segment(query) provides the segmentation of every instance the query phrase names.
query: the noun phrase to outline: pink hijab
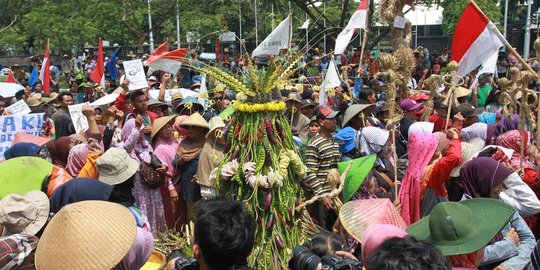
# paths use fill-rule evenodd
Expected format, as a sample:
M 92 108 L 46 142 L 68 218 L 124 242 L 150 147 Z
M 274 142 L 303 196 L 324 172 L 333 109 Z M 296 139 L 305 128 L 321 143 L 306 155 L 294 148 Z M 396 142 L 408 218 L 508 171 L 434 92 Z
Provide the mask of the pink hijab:
M 163 139 L 157 135 L 154 146 L 154 153 L 157 158 L 164 164 L 168 167 L 167 174 L 170 178 L 174 176 L 174 172 L 173 163 L 176 153 L 176 149 L 180 143 L 176 139 L 172 138 L 168 139 Z
M 69 174 L 73 177 L 77 177 L 81 169 L 83 168 L 86 163 L 86 157 L 87 157 L 89 153 L 89 149 L 88 144 L 78 144 L 71 148 L 69 152 L 66 168 Z
M 367 269 L 366 261 L 367 257 L 382 244 L 387 240 L 394 237 L 405 238 L 409 234 L 404 230 L 396 226 L 389 224 L 370 224 L 366 229 L 362 237 L 362 248 L 361 252 L 362 260 Z
M 420 204 L 422 177 L 423 173 L 434 154 L 437 148 L 439 139 L 437 135 L 431 133 L 417 132 L 410 133 L 408 144 L 408 151 L 409 163 L 404 175 L 398 198 L 402 205 L 401 214 L 405 222 L 409 225 L 419 220 L 420 218 Z
M 151 232 L 149 232 L 142 228 L 137 227 L 135 239 L 130 249 L 119 264 L 113 270 L 138 270 L 147 262 L 151 255 L 154 248 L 154 238 Z

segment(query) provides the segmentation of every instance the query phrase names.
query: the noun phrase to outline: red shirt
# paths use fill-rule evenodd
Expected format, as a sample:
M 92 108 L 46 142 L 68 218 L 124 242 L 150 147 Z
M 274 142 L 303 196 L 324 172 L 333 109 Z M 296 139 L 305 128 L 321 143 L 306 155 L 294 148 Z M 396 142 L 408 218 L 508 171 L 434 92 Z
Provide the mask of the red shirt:
M 461 163 L 462 158 L 462 154 L 461 143 L 459 139 L 452 139 L 449 145 L 448 151 L 445 156 L 438 160 L 434 166 L 431 176 L 427 184 L 427 188 L 430 188 L 434 190 L 437 196 L 449 197 L 446 189 L 445 181 L 450 178 L 451 171 Z

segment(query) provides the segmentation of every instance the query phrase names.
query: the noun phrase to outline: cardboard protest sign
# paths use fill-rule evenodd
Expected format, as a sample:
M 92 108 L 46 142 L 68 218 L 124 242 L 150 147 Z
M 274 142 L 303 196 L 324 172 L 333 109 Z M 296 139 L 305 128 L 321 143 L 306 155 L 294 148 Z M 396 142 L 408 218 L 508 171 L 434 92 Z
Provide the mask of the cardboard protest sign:
M 43 124 L 44 112 L 39 114 L 10 115 L 4 116 L 0 116 L 0 159 L 3 159 L 5 151 L 10 148 L 14 140 L 17 133 L 22 132 L 33 135 L 37 136 L 41 136 L 42 124 Z
M 5 107 L 5 111 L 9 112 L 13 115 L 17 115 L 28 114 L 32 111 L 31 110 L 24 100 L 20 100 L 6 108 Z
M 73 105 L 68 106 L 69 111 L 71 116 L 72 122 L 74 126 L 76 133 L 78 133 L 81 131 L 86 131 L 89 127 L 88 121 L 86 117 L 86 116 L 83 115 L 82 110 L 83 106 L 90 104 L 87 102 L 85 103 Z
M 139 58 L 136 60 L 124 61 L 123 64 L 125 70 L 126 78 L 129 82 L 128 89 L 133 90 L 142 89 L 148 87 L 148 85 L 142 62 Z

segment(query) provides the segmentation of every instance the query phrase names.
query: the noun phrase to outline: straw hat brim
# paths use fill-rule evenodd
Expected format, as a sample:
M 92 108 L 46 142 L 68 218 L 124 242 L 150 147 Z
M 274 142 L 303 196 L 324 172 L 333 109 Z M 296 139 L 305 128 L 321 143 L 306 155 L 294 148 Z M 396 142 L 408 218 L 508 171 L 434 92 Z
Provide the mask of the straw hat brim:
M 198 112 L 194 113 L 181 123 L 180 122 L 180 126 L 185 127 L 193 126 L 200 127 L 204 128 L 209 129 L 209 125 L 207 121 L 198 113 L 196 113 Z
M 344 127 L 349 123 L 352 118 L 361 112 L 365 110 L 367 114 L 371 113 L 376 107 L 376 105 L 374 104 L 356 104 L 349 106 L 345 112 L 345 114 L 343 120 L 342 127 Z
M 97 269 L 111 269 L 121 261 L 133 244 L 136 234 L 136 220 L 127 208 L 119 204 L 101 201 L 83 201 L 65 206 L 53 217 L 45 229 L 35 253 L 35 263 L 37 269 L 80 269 L 84 270 Z
M 494 199 L 484 198 L 477 198 L 459 202 L 470 209 L 478 218 L 470 222 L 475 222 L 474 227 L 480 227 L 477 234 L 471 239 L 460 244 L 446 244 L 438 242 L 431 237 L 430 230 L 429 215 L 423 218 L 417 222 L 409 226 L 406 230 L 410 235 L 420 240 L 424 240 L 432 243 L 442 252 L 444 256 L 464 254 L 468 254 L 477 250 L 487 245 L 495 235 L 501 231 L 510 220 L 515 212 L 513 208 L 505 203 Z
M 152 126 L 152 128 L 151 139 L 155 139 L 154 138 L 165 125 L 175 119 L 176 115 L 170 115 L 172 116 L 168 116 L 157 118 L 154 122 Z
M 382 198 L 380 199 L 356 200 L 345 203 L 341 208 L 339 214 L 340 222 L 350 236 L 351 235 L 357 242 L 361 243 L 364 232 L 370 224 L 390 224 L 403 229 L 407 228 L 407 226 L 400 214 L 390 200 L 386 198 Z
M 12 193 L 23 195 L 32 190 L 41 190 L 42 183 L 47 176 L 51 174 L 53 164 L 39 157 L 19 157 L 10 159 L 0 163 L 0 199 Z
M 127 158 L 128 164 L 128 165 L 127 169 L 120 173 L 115 175 L 100 175 L 99 177 L 99 181 L 103 182 L 110 185 L 115 185 L 120 184 L 124 182 L 128 179 L 132 177 L 138 170 L 140 165 L 139 162 L 134 159 L 130 157 Z

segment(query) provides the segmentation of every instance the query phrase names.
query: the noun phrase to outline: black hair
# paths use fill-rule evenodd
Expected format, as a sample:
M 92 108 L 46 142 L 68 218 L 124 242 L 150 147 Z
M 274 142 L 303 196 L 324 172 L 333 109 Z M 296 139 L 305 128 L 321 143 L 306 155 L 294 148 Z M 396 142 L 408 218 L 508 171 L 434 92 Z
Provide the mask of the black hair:
M 370 89 L 362 89 L 359 93 L 358 97 L 359 99 L 367 101 L 368 97 L 372 96 L 373 94 L 374 96 L 374 91 L 373 91 Z
M 145 95 L 145 93 L 144 92 L 140 90 L 137 90 L 130 93 L 130 101 L 133 102 L 140 96 Z
M 401 238 L 395 237 L 387 240 L 378 248 L 368 256 L 364 265 L 371 270 L 406 270 L 411 269 L 428 270 L 451 270 L 451 265 L 444 255 L 436 247 L 429 243 L 424 241 L 418 240 L 413 237 L 409 237 Z
M 253 247 L 254 243 L 254 238 L 255 224 L 254 219 L 240 203 L 232 201 L 219 200 L 202 202 L 200 206 L 194 230 L 194 242 L 200 247 L 205 263 L 212 269 L 226 269 L 230 268 L 238 261 L 247 258 Z
M 73 98 L 73 95 L 69 92 L 62 92 L 58 95 L 57 99 L 60 103 L 61 101 L 62 103 L 64 96 L 69 96 Z
M 314 235 L 308 240 L 303 243 L 303 246 L 313 251 L 313 253 L 320 257 L 327 255 L 335 255 L 335 252 L 343 250 L 344 245 L 341 239 L 336 235 L 332 233 L 324 231 Z
M 18 100 L 22 99 L 25 94 L 25 90 L 19 90 L 17 93 L 16 91 L 15 98 Z
M 0 102 L 4 102 L 5 104 L 6 101 L 4 97 L 0 95 Z

